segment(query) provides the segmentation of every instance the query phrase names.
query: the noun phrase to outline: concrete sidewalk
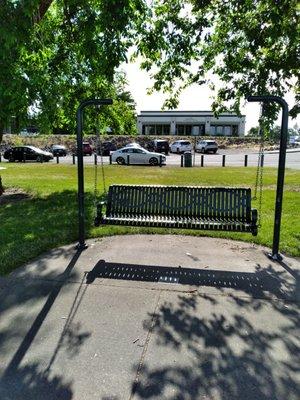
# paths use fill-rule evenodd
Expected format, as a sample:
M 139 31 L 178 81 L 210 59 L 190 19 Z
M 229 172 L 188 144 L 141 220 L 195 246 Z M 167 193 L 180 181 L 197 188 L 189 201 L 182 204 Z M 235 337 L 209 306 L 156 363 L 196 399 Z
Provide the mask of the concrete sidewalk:
M 70 399 L 107 400 L 155 399 L 178 400 L 206 399 L 213 400 L 257 399 L 266 400 L 299 399 L 299 332 L 300 260 L 287 258 L 281 266 L 272 262 L 264 255 L 267 249 L 246 243 L 218 239 L 182 236 L 136 235 L 132 236 L 117 236 L 89 241 L 89 249 L 77 254 L 72 245 L 53 250 L 16 271 L 0 282 L 0 400 Z

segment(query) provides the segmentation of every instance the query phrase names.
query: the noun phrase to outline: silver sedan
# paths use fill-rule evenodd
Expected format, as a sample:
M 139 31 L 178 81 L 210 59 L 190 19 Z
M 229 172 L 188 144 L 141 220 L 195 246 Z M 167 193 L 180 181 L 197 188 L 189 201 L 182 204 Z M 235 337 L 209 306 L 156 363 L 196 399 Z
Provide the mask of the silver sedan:
M 143 148 L 125 147 L 113 152 L 111 155 L 112 157 L 112 162 L 116 162 L 121 165 L 130 164 L 145 164 L 154 166 L 160 164 L 160 162 L 165 165 L 166 161 L 166 157 L 158 153 L 150 152 Z

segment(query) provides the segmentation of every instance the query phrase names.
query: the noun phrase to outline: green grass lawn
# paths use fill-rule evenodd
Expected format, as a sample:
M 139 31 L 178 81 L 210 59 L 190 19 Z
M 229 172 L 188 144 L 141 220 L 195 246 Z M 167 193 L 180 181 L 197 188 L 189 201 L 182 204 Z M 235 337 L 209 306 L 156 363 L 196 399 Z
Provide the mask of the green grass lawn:
M 7 168 L 1 172 L 4 184 L 8 187 L 19 187 L 30 193 L 32 197 L 26 200 L 1 206 L 0 211 L 0 273 L 5 274 L 45 251 L 58 246 L 77 241 L 77 167 L 72 165 L 40 164 L 17 164 L 1 164 Z M 168 167 L 158 168 L 129 166 L 121 167 L 113 165 L 105 167 L 106 181 L 107 188 L 111 183 L 189 185 L 236 186 L 254 187 L 256 168 L 187 168 Z M 248 241 L 269 246 L 272 244 L 275 194 L 277 170 L 272 168 L 265 168 L 263 204 L 262 213 L 262 226 L 257 237 L 247 234 L 221 232 L 217 233 L 196 231 L 108 226 L 93 228 L 93 204 L 94 170 L 93 166 L 86 166 L 85 171 L 86 209 L 86 231 L 88 237 L 130 233 L 179 233 L 223 237 Z M 286 170 L 280 250 L 294 256 L 300 256 L 300 221 L 299 217 L 300 203 L 300 171 L 292 170 Z M 99 169 L 99 194 L 103 193 L 100 167 Z M 257 202 L 253 202 L 253 207 L 258 207 Z

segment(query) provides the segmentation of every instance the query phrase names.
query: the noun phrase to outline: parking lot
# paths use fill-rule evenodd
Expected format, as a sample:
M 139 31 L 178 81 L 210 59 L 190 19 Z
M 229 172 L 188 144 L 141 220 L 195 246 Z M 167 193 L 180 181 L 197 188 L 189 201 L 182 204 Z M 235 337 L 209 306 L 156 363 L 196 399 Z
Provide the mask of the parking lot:
M 248 166 L 256 166 L 258 161 L 258 152 L 234 152 L 231 150 L 219 150 L 218 154 L 207 154 L 203 155 L 203 166 L 222 166 L 223 159 L 223 155 L 225 155 L 225 166 L 244 166 L 245 159 L 245 155 L 249 155 L 247 160 Z M 300 150 L 287 150 L 286 165 L 287 168 L 300 169 Z M 268 167 L 277 167 L 279 154 L 278 152 L 266 152 L 264 158 L 264 165 Z M 166 164 L 173 166 L 180 166 L 181 160 L 181 156 L 177 154 L 168 154 Z M 59 158 L 59 163 L 69 164 L 73 164 L 73 157 L 69 154 L 68 156 Z M 197 166 L 201 166 L 201 160 L 202 154 L 196 153 L 193 157 L 193 163 Z M 95 156 L 84 156 L 84 164 L 95 164 Z M 109 164 L 109 157 L 103 157 L 103 164 Z M 101 163 L 101 157 L 97 155 L 97 163 Z M 56 160 L 52 161 L 56 163 Z
M 239 166 L 244 167 L 245 163 L 245 156 L 247 156 L 247 166 L 256 166 L 258 161 L 258 152 L 251 149 L 230 149 L 226 150 L 220 149 L 217 154 L 204 154 L 197 153 L 192 156 L 194 166 L 201 166 L 202 163 L 204 167 L 215 167 L 220 166 L 221 168 L 225 161 L 225 166 L 237 167 Z M 300 149 L 288 149 L 286 155 L 286 168 L 300 169 Z M 264 155 L 264 166 L 269 167 L 277 167 L 278 163 L 279 151 L 266 151 Z M 167 157 L 166 165 L 173 166 L 181 166 L 181 154 L 174 154 L 170 153 Z M 77 164 L 77 159 L 70 154 L 65 157 L 60 157 L 58 162 L 62 164 Z M 84 157 L 84 164 L 89 165 L 95 164 L 95 155 Z M 103 164 L 109 164 L 109 157 L 103 157 Z M 101 164 L 101 157 L 97 155 L 97 163 Z M 2 165 L 8 161 L 1 157 Z M 52 163 L 57 163 L 57 158 L 55 157 Z

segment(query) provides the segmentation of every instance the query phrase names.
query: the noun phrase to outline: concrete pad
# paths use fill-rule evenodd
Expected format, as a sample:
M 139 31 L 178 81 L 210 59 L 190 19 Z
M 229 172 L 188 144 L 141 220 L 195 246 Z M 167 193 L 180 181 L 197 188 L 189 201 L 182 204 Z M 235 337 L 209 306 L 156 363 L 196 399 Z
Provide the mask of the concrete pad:
M 89 285 L 67 284 L 60 286 L 56 283 L 40 282 L 35 280 L 24 287 L 24 282 L 18 282 L 12 288 L 15 294 L 27 292 L 19 305 L 20 298 L 14 302 L 1 296 L 3 310 L 0 327 L 1 337 L 0 398 L 5 400 L 66 399 L 100 399 L 109 398 L 112 394 L 118 398 L 129 398 L 136 372 L 131 367 L 139 362 L 147 334 L 143 328 L 143 322 L 147 320 L 153 311 L 158 298 L 158 292 L 135 290 L 129 291 L 123 288 L 100 287 Z M 54 301 L 49 303 L 49 298 L 57 293 L 59 287 L 59 294 Z M 39 285 L 39 293 L 35 292 Z M 30 291 L 32 296 L 28 298 Z
M 299 299 L 300 281 L 300 261 L 287 257 L 281 265 L 271 262 L 265 255 L 267 249 L 247 243 L 212 238 L 164 235 L 128 235 L 89 240 L 89 248 L 79 253 L 70 245 L 54 249 L 0 280 L 0 400 L 76 399 L 118 400 L 149 399 L 183 400 L 206 399 L 213 400 L 246 399 L 273 400 L 297 398 L 298 384 L 296 380 L 298 343 L 299 315 L 296 303 Z
M 294 400 L 299 399 L 299 359 L 297 353 L 299 342 L 299 314 L 295 304 L 286 305 L 279 301 L 249 300 L 239 301 L 233 297 L 212 297 L 196 294 L 162 292 L 158 306 L 153 316 L 154 320 L 146 354 L 142 365 L 136 365 L 139 377 L 133 385 L 133 399 L 190 400 L 194 399 L 217 400 L 281 400 L 285 399 Z M 145 330 L 150 328 L 146 325 Z
M 259 297 L 272 295 L 278 298 L 293 299 L 300 299 L 300 262 L 295 259 L 286 257 L 284 267 L 270 260 L 265 256 L 269 249 L 248 243 L 214 238 L 170 235 L 127 235 L 88 240 L 89 247 L 79 255 L 75 267 L 67 277 L 68 282 L 80 282 L 84 273 L 93 271 L 90 275 L 93 279 L 93 284 L 108 284 L 114 286 L 130 286 L 157 289 L 164 289 L 168 283 L 168 289 L 189 291 L 199 287 L 209 293 L 239 291 L 241 295 L 249 295 Z M 11 274 L 12 278 L 38 278 L 62 281 L 67 279 L 63 271 L 76 253 L 73 244 L 53 250 Z

